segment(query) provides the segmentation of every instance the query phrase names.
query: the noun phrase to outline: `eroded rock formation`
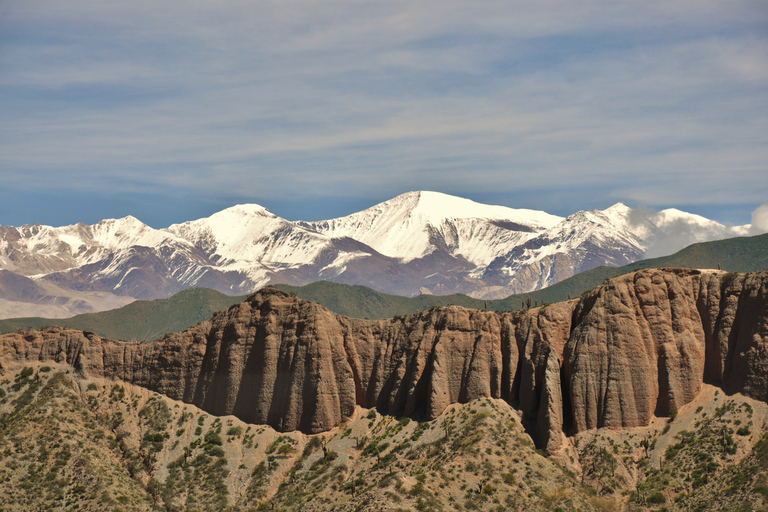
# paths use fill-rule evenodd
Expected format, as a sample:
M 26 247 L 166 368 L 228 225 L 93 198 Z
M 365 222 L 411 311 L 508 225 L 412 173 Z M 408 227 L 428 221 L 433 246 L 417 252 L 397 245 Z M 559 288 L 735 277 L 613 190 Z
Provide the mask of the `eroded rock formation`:
M 248 422 L 269 424 L 279 430 L 326 431 L 351 416 L 356 405 L 409 416 L 422 410 L 428 420 L 438 417 L 449 404 L 484 397 L 502 398 L 518 406 L 534 425 L 538 444 L 551 452 L 559 450 L 564 434 L 599 427 L 629 427 L 645 425 L 655 415 L 665 415 L 692 400 L 704 380 L 721 385 L 726 392 L 740 392 L 768 402 L 768 272 L 743 275 L 668 269 L 640 271 L 613 279 L 579 299 L 519 312 L 497 313 L 456 307 L 436 308 L 403 318 L 372 321 L 347 318 L 278 290 L 266 288 L 211 320 L 150 345 L 106 340 L 94 334 L 59 328 L 0 336 L 0 366 L 7 367 L 34 361 L 65 361 L 83 374 L 123 380 L 199 406 L 215 415 L 233 414 Z

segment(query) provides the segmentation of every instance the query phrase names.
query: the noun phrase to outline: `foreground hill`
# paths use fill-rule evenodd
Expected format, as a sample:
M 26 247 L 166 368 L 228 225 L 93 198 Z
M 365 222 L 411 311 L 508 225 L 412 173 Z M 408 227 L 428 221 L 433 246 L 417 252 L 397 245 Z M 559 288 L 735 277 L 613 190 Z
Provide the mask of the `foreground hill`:
M 0 484 L 7 510 L 50 509 L 196 510 L 260 508 L 266 510 L 616 510 L 620 509 L 755 510 L 765 506 L 765 423 L 768 419 L 768 273 L 741 275 L 718 272 L 642 270 L 610 280 L 580 299 L 514 313 L 480 311 L 451 306 L 392 320 L 353 320 L 274 289 L 265 289 L 200 325 L 152 344 L 110 341 L 92 333 L 59 328 L 0 336 Z M 534 444 L 551 455 L 547 458 L 534 450 Z
M 647 428 L 624 431 L 604 429 L 583 433 L 565 464 L 534 449 L 519 412 L 500 399 L 482 399 L 451 406 L 435 421 L 419 422 L 358 408 L 351 420 L 323 434 L 280 433 L 267 426 L 245 423 L 233 416 L 215 417 L 199 409 L 130 384 L 80 375 L 61 363 L 7 370 L 0 388 L 0 487 L 3 511 L 53 510 L 110 511 L 250 511 L 258 510 L 351 512 L 483 510 L 578 511 L 658 510 L 703 511 L 765 510 L 768 469 L 768 437 L 761 437 L 757 426 L 768 418 L 766 405 L 742 396 L 726 397 L 709 387 L 671 422 L 660 419 Z M 734 430 L 722 444 L 721 429 Z M 659 470 L 658 459 L 666 454 L 668 460 Z
M 513 510 L 520 507 L 533 511 L 566 510 L 590 511 L 607 500 L 595 497 L 556 462 L 536 452 L 515 410 L 499 400 L 478 401 L 449 409 L 441 422 L 416 422 L 358 409 L 352 419 L 327 433 L 310 437 L 297 432 L 281 434 L 266 426 L 248 424 L 233 416 L 215 417 L 189 404 L 178 402 L 129 384 L 80 376 L 59 365 L 27 367 L 14 374 L 5 374 L 14 382 L 0 387 L 5 398 L 0 405 L 0 489 L 4 511 L 52 510 L 111 511 L 243 511 L 266 510 L 301 511 L 448 511 L 458 505 L 467 510 Z

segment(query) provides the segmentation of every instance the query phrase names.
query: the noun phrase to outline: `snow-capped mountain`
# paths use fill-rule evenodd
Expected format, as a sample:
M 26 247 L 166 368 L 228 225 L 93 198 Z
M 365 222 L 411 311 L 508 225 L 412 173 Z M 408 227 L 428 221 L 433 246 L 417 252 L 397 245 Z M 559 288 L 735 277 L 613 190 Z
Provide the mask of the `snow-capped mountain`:
M 151 228 L 132 216 L 121 219 L 107 219 L 93 225 L 79 224 L 55 228 L 38 224 L 19 227 L 0 227 L 0 266 L 5 269 L 23 274 L 42 274 L 87 265 L 102 260 L 111 253 L 135 246 L 156 247 L 175 242 L 174 237 Z
M 280 218 L 259 205 L 237 205 L 204 219 L 173 225 L 163 230 L 156 230 L 131 217 L 105 220 L 91 226 L 83 224 L 55 228 L 38 224 L 19 228 L 0 227 L 0 268 L 74 290 L 107 292 L 143 299 L 165 297 L 189 287 L 204 286 L 232 294 L 246 294 L 274 280 L 276 275 L 304 267 L 311 268 L 298 273 L 301 277 L 287 280 L 300 282 L 335 277 L 352 260 L 370 256 L 375 252 L 360 244 L 326 236 Z
M 170 233 L 151 228 L 134 217 L 129 216 L 121 219 L 107 219 L 93 225 L 78 224 L 56 228 L 37 224 L 20 228 L 0 227 L 0 268 L 22 275 L 50 282 L 79 291 L 104 291 L 136 298 L 155 298 L 196 284 L 197 278 L 204 273 L 208 263 L 206 256 L 188 242 Z M 171 287 L 167 283 L 177 283 Z
M 362 245 L 345 243 L 342 237 L 331 237 L 296 223 L 280 218 L 259 205 L 250 204 L 231 207 L 206 218 L 173 225 L 165 230 L 185 240 L 201 251 L 220 272 L 239 274 L 250 290 L 259 288 L 274 278 L 279 273 L 298 275 L 309 274 L 315 277 L 298 278 L 299 281 L 329 279 L 346 270 L 346 265 L 358 259 L 369 257 L 375 252 Z
M 480 204 L 470 200 L 435 192 L 420 191 L 407 193 L 357 213 L 337 219 L 301 224 L 309 228 L 333 237 L 349 237 L 365 243 L 384 255 L 407 262 L 427 255 L 437 250 L 444 250 L 454 256 L 460 256 L 477 265 L 486 265 L 495 258 L 529 238 L 533 234 L 555 226 L 562 218 L 541 211 L 518 209 Z
M 321 250 L 331 242 L 331 238 L 300 227 L 293 223 L 278 217 L 259 205 L 251 204 L 235 206 L 214 214 L 210 217 L 173 225 L 164 230 L 188 241 L 222 265 L 240 264 L 240 266 L 256 262 L 265 264 L 286 265 L 304 264 L 313 260 Z
M 485 280 L 496 283 L 496 288 L 484 291 L 483 295 L 488 298 L 506 297 L 511 294 L 543 288 L 578 273 L 600 265 L 620 266 L 641 259 L 647 250 L 643 240 L 637 233 L 643 229 L 651 230 L 653 226 L 632 226 L 629 222 L 630 208 L 621 202 L 605 210 L 580 211 L 566 218 L 551 228 L 536 235 L 495 260 L 485 268 L 482 275 Z
M 410 192 L 348 216 L 319 222 L 288 221 L 255 204 L 237 205 L 205 218 L 173 225 L 158 231 L 131 217 L 105 220 L 93 225 L 0 227 L 0 269 L 66 290 L 145 299 L 164 297 L 188 287 L 205 286 L 231 294 L 246 294 L 270 282 L 303 284 L 322 279 L 369 286 L 385 292 L 408 295 L 423 293 L 465 293 L 482 298 L 494 298 L 544 287 L 598 265 L 621 265 L 664 251 L 671 253 L 693 242 L 748 234 L 749 226 L 730 228 L 709 219 L 673 209 L 656 212 L 643 212 L 619 203 L 605 210 L 582 211 L 565 218 L 538 211 L 487 205 L 435 192 Z

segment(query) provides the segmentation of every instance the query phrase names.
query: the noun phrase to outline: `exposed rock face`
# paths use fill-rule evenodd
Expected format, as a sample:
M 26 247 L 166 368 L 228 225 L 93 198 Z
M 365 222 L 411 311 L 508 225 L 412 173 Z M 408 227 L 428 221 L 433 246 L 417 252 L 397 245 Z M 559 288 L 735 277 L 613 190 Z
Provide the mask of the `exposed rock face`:
M 575 427 L 580 430 L 598 427 L 621 427 L 647 424 L 653 414 L 664 415 L 690 401 L 703 381 L 705 358 L 704 334 L 696 305 L 698 285 L 689 275 L 657 272 L 636 273 L 610 282 L 578 304 L 574 313 L 575 325 L 566 349 L 567 357 L 566 372 L 571 388 Z
M 325 431 L 351 416 L 356 405 L 408 416 L 422 410 L 429 420 L 439 416 L 449 404 L 485 397 L 502 398 L 518 406 L 534 424 L 538 444 L 552 453 L 560 448 L 564 434 L 599 427 L 633 427 L 647 424 L 653 415 L 665 415 L 692 400 L 704 380 L 722 385 L 726 392 L 741 392 L 768 402 L 768 272 L 742 276 L 686 270 L 645 270 L 612 279 L 583 298 L 521 312 L 498 313 L 454 307 L 438 308 L 402 318 L 375 321 L 350 319 L 280 291 L 266 288 L 214 319 L 150 345 L 105 340 L 93 334 L 59 328 L 0 337 L 0 366 L 15 366 L 31 361 L 65 361 L 84 374 L 124 380 L 196 405 L 216 415 L 233 414 L 248 422 L 269 424 L 280 430 Z

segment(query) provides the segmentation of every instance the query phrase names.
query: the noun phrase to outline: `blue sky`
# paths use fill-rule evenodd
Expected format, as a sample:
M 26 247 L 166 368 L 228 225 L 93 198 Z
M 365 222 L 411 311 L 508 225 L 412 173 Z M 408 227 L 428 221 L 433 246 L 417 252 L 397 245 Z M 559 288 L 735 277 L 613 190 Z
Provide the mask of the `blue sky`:
M 289 219 L 315 220 L 345 215 L 410 190 L 436 190 L 494 204 L 539 209 L 564 216 L 581 209 L 604 208 L 618 201 L 654 209 L 676 207 L 731 224 L 750 223 L 750 213 L 768 201 L 768 4 L 764 1 L 541 1 L 220 1 L 0 0 L 0 225 L 35 223 L 60 225 L 132 214 L 155 228 L 203 216 L 237 203 L 256 202 Z

